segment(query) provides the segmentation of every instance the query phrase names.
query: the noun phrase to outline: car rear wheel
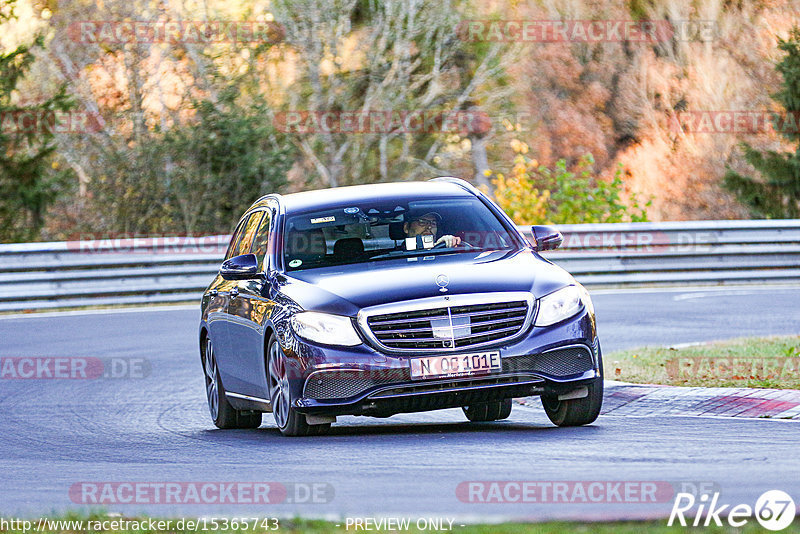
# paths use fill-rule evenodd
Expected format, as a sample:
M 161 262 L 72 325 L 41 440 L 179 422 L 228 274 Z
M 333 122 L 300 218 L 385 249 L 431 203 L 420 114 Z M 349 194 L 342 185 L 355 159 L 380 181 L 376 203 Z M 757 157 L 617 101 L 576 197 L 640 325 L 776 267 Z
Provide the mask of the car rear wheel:
M 512 409 L 512 399 L 503 399 L 505 400 L 480 403 L 476 403 L 471 405 L 462 407 L 465 415 L 472 422 L 482 422 L 500 420 L 508 418 Z
M 206 341 L 206 346 L 203 357 L 206 392 L 210 414 L 216 427 L 223 429 L 244 428 L 258 428 L 262 420 L 261 412 L 245 412 L 234 409 L 228 401 L 220 376 L 211 339 L 209 336 Z
M 300 436 L 317 435 L 327 432 L 330 428 L 330 423 L 315 425 L 309 425 L 304 414 L 300 413 L 293 407 L 285 354 L 273 333 L 268 345 L 268 363 L 267 361 L 269 395 L 275 421 L 279 429 L 284 436 Z

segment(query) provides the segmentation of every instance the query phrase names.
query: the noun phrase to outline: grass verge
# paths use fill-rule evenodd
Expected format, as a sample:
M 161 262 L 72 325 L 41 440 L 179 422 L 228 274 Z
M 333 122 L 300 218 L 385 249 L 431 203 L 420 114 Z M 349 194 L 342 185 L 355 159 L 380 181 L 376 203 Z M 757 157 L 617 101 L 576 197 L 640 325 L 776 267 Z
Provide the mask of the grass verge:
M 604 357 L 605 378 L 627 382 L 685 386 L 714 387 L 738 387 L 792 389 L 800 389 L 800 336 L 745 338 L 676 348 L 646 347 L 612 353 Z

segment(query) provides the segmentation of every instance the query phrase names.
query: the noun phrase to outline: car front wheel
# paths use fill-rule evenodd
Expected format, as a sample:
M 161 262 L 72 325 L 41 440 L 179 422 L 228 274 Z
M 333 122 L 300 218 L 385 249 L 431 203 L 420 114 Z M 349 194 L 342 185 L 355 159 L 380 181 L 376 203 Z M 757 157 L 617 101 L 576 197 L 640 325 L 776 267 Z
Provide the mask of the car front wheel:
M 268 345 L 268 360 L 267 364 L 269 395 L 274 418 L 277 426 L 284 436 L 300 436 L 317 435 L 327 432 L 330 428 L 330 423 L 315 425 L 309 425 L 304 414 L 298 412 L 292 405 L 292 401 L 286 357 L 279 343 L 273 333 Z
M 603 378 L 595 378 L 587 387 L 588 391 L 587 397 L 565 400 L 559 400 L 557 396 L 550 396 L 542 395 L 541 400 L 546 413 L 551 422 L 559 426 L 579 426 L 589 424 L 595 421 L 600 413 L 603 397 Z
M 557 395 L 542 395 L 541 400 L 546 413 L 549 419 L 558 426 L 580 426 L 589 424 L 595 421 L 599 415 L 602 408 L 604 383 L 602 354 L 598 348 L 598 367 L 600 375 L 587 384 L 588 394 L 582 398 L 559 400 Z
M 210 414 L 215 425 L 222 429 L 245 428 L 258 428 L 262 420 L 261 412 L 245 412 L 234 409 L 228 401 L 221 381 L 211 338 L 207 337 L 203 358 L 206 392 Z

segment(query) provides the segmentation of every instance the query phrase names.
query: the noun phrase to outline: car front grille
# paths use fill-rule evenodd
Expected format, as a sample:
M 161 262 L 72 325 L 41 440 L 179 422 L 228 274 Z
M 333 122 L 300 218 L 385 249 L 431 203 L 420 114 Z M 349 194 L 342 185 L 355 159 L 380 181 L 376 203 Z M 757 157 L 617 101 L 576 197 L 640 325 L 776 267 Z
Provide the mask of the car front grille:
M 528 323 L 531 310 L 531 301 L 524 299 L 501 302 L 484 302 L 473 304 L 455 301 L 450 305 L 441 305 L 429 308 L 372 315 L 366 319 L 366 324 L 375 341 L 384 347 L 400 351 L 437 350 L 455 350 L 496 343 L 516 336 Z

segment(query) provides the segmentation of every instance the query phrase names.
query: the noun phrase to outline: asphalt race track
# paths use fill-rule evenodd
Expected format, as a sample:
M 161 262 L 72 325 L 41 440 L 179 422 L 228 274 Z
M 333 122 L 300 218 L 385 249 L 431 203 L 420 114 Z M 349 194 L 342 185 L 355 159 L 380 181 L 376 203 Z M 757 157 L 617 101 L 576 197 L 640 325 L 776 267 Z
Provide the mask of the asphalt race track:
M 455 492 L 460 483 L 472 481 L 614 481 L 670 483 L 675 488 L 707 487 L 721 492 L 720 502 L 752 505 L 765 490 L 778 489 L 800 496 L 800 461 L 797 456 L 800 428 L 797 422 L 696 417 L 644 417 L 602 416 L 593 426 L 560 430 L 550 424 L 539 406 L 516 406 L 508 421 L 470 426 L 459 409 L 397 416 L 387 419 L 341 417 L 329 436 L 291 439 L 281 437 L 267 414 L 260 430 L 216 431 L 208 417 L 196 339 L 199 307 L 0 318 L 0 357 L 111 357 L 144 362 L 144 378 L 102 378 L 94 380 L 0 380 L 0 514 L 31 517 L 81 506 L 70 499 L 70 488 L 78 482 L 280 482 L 289 495 L 282 503 L 265 505 L 232 504 L 112 504 L 105 509 L 127 513 L 147 512 L 154 515 L 303 516 L 338 518 L 349 516 L 445 516 L 459 521 L 511 519 L 667 517 L 672 507 L 671 495 L 656 502 L 564 503 L 474 503 L 461 501 Z M 800 288 L 751 288 L 602 291 L 593 292 L 604 352 L 645 344 L 666 345 L 754 335 L 800 334 Z

